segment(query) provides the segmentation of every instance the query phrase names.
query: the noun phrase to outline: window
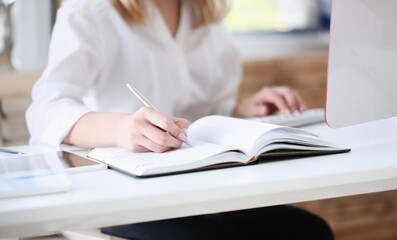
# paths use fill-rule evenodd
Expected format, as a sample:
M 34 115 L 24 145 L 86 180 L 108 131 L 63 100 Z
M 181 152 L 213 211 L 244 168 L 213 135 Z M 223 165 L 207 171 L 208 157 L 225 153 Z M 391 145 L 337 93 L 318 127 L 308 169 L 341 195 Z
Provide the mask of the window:
M 329 34 L 328 36 L 329 24 L 330 6 L 331 0 L 234 0 L 229 13 L 225 20 L 226 26 L 231 30 L 237 46 L 245 59 L 260 58 L 270 58 L 293 54 L 306 51 L 310 51 L 325 50 L 328 46 Z
M 234 32 L 285 32 L 307 30 L 312 30 L 327 27 L 327 16 L 329 20 L 329 17 L 330 0 L 234 0 L 231 9 L 225 20 L 228 27 Z

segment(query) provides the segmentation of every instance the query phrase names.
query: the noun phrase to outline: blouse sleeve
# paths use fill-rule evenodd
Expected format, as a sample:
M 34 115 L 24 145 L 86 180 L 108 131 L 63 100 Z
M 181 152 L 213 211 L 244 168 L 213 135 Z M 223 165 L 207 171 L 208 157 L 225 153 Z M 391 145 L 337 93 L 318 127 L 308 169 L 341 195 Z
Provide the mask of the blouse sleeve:
M 75 123 L 85 114 L 92 111 L 84 105 L 83 99 L 87 94 L 88 90 L 92 87 L 98 75 L 103 64 L 103 56 L 101 53 L 101 39 L 100 26 L 95 20 L 96 16 L 92 13 L 92 9 L 85 9 L 85 11 L 75 6 L 64 4 L 58 12 L 56 23 L 54 27 L 50 47 L 48 64 L 41 77 L 34 86 L 32 92 L 32 104 L 28 109 L 26 115 L 28 128 L 31 135 L 30 143 L 41 143 L 58 146 L 67 135 Z

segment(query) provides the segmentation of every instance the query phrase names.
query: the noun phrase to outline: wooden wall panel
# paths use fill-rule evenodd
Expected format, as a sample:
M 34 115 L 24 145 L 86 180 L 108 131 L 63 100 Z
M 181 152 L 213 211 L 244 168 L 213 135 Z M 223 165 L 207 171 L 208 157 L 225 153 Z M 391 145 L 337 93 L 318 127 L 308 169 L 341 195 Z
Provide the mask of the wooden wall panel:
M 265 86 L 284 85 L 289 86 L 297 90 L 302 96 L 308 106 L 312 108 L 325 107 L 327 68 L 327 52 L 319 52 L 317 53 L 309 54 L 283 58 L 264 60 L 256 60 L 246 61 L 244 64 L 244 73 L 241 88 L 240 98 L 245 97 L 254 93 L 258 90 Z
M 277 85 L 276 78 L 276 65 L 275 67 L 276 61 L 260 60 L 258 61 L 249 61 L 245 62 L 243 68 L 244 68 L 243 73 L 243 79 L 242 83 L 240 87 L 240 98 L 246 97 L 256 92 L 265 86 Z

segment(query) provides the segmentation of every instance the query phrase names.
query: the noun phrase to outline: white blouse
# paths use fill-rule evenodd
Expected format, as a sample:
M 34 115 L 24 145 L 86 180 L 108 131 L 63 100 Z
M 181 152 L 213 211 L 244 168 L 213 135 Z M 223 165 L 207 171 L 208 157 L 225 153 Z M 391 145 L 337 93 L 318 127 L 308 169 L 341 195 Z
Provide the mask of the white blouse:
M 30 143 L 60 144 L 73 126 L 87 112 L 120 112 L 133 113 L 143 106 L 126 87 L 126 83 L 130 83 L 140 90 L 160 111 L 170 116 L 187 118 L 190 122 L 209 114 L 229 115 L 235 104 L 241 73 L 241 65 L 239 56 L 223 23 L 212 24 L 196 29 L 192 29 L 193 11 L 191 0 L 183 0 L 179 26 L 175 38 L 170 32 L 160 12 L 151 1 L 147 1 L 149 12 L 149 20 L 145 26 L 127 24 L 112 5 L 112 0 L 70 0 L 63 3 L 58 13 L 51 40 L 48 65 L 32 90 L 33 101 L 26 114 L 28 126 L 31 136 Z

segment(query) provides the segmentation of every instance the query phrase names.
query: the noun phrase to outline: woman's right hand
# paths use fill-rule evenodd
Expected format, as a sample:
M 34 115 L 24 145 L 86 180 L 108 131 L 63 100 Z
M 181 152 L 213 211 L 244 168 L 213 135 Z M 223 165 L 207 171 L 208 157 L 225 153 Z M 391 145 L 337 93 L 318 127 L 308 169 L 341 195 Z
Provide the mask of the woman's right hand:
M 178 148 L 182 145 L 183 141 L 187 141 L 187 129 L 189 125 L 188 119 L 175 118 L 167 116 L 149 107 L 143 107 L 135 113 L 126 115 L 122 118 L 117 127 L 115 139 L 117 145 L 133 152 L 149 152 L 151 151 L 160 153 L 163 152 Z

